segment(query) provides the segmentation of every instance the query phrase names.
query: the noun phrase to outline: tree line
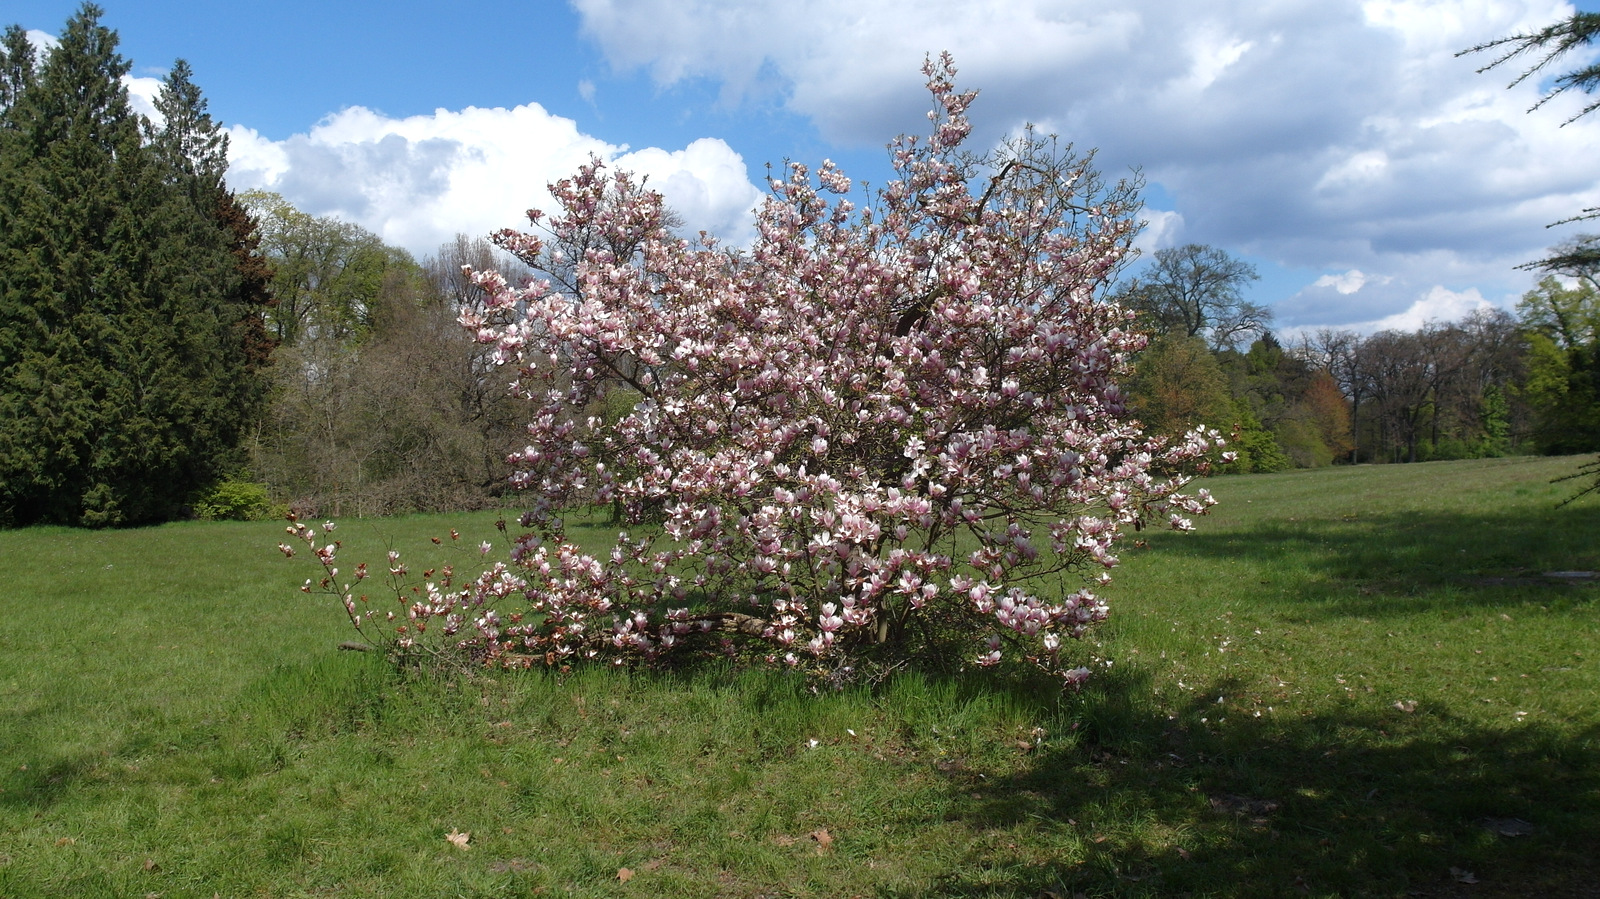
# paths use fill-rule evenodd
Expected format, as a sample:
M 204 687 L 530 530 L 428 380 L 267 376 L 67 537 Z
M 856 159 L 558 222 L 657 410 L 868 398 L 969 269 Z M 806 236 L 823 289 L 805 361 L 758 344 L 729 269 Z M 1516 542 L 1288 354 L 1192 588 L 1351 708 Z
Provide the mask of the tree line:
M 1600 449 L 1600 267 L 1595 251 L 1600 237 L 1584 234 L 1556 248 L 1541 265 L 1546 277 L 1519 302 L 1515 313 L 1485 308 L 1457 321 L 1429 323 L 1415 331 L 1386 330 L 1366 335 L 1351 330 L 1319 329 L 1284 344 L 1270 331 L 1270 310 L 1243 300 L 1242 287 L 1256 276 L 1252 267 L 1218 249 L 1194 245 L 1158 250 L 1150 269 L 1121 288 L 1119 299 L 1135 311 L 1153 340 L 1137 361 L 1129 386 L 1134 412 L 1154 431 L 1177 435 L 1196 422 L 1234 433 L 1242 471 L 1262 471 L 1356 462 L 1410 462 L 1529 453 L 1576 453 Z

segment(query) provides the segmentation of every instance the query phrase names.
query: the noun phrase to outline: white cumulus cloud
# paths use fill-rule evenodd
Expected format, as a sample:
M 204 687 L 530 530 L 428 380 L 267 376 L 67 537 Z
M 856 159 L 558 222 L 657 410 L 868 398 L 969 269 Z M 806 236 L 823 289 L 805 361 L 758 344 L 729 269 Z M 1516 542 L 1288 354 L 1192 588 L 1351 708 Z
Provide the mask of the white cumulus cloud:
M 1366 285 L 1369 280 L 1368 276 L 1358 270 L 1353 269 L 1343 273 L 1326 275 L 1317 279 L 1312 286 L 1317 288 L 1330 287 L 1340 294 L 1347 295 L 1354 293 Z M 1380 283 L 1385 283 L 1391 279 L 1384 278 L 1378 279 Z
M 419 256 L 429 254 L 458 232 L 478 237 L 506 227 L 522 227 L 529 208 L 551 209 L 547 184 L 571 174 L 592 157 L 650 176 L 649 181 L 684 218 L 688 232 L 705 230 L 735 244 L 748 240 L 752 232 L 750 213 L 763 194 L 750 180 L 743 159 L 720 139 L 700 139 L 677 151 L 649 148 L 633 151 L 580 132 L 575 123 L 532 103 L 511 108 L 469 108 L 397 119 L 357 106 L 329 116 L 308 132 L 275 142 L 242 125 L 231 127 L 229 184 L 236 189 L 257 188 L 279 192 L 303 211 L 353 221 Z
M 1184 219 L 1180 213 L 1168 210 L 1147 209 L 1140 214 L 1145 227 L 1134 240 L 1134 247 L 1142 254 L 1150 254 L 1157 250 L 1177 246 L 1183 242 Z
M 52 49 L 59 45 L 59 40 L 53 35 L 38 29 L 27 29 L 26 34 L 29 43 L 33 46 L 35 52 L 41 59 Z
M 1436 285 L 1402 311 L 1374 321 L 1361 323 L 1352 326 L 1353 330 L 1369 333 L 1386 330 L 1407 331 L 1416 331 L 1426 324 L 1458 321 L 1478 310 L 1494 307 L 1474 289 L 1458 292 Z
M 1560 128 L 1584 98 L 1562 97 L 1530 116 L 1540 88 L 1532 81 L 1506 89 L 1519 69 L 1474 72 L 1493 57 L 1457 58 L 1455 52 L 1490 39 L 1551 24 L 1572 14 L 1570 4 L 1556 0 L 1251 0 L 1223 5 L 1170 0 L 884 0 L 868 4 L 843 0 L 572 0 L 586 31 L 618 70 L 646 70 L 661 86 L 696 78 L 720 83 L 725 103 L 758 94 L 810 119 L 828 139 L 868 145 L 923 126 L 919 67 L 926 53 L 950 49 L 961 71 L 959 84 L 983 90 L 973 113 L 980 140 L 993 141 L 1029 120 L 1083 147 L 1099 146 L 1101 168 L 1111 172 L 1133 164 L 1178 199 L 1185 241 L 1214 244 L 1293 268 L 1363 272 L 1371 283 L 1352 293 L 1322 287 L 1320 306 L 1282 309 L 1285 325 L 1368 322 L 1409 311 L 1428 284 L 1515 294 L 1529 282 L 1512 268 L 1568 234 L 1543 226 L 1600 202 L 1599 113 Z M 1144 243 L 1158 245 L 1167 224 L 1154 219 Z M 1563 61 L 1573 67 L 1594 58 L 1593 51 Z
M 1410 329 L 1430 321 L 1456 320 L 1485 305 L 1510 310 L 1527 286 L 1521 284 L 1501 289 L 1473 287 L 1474 281 L 1490 282 L 1482 270 L 1483 263 L 1438 251 L 1393 261 L 1392 273 L 1380 274 L 1365 268 L 1326 273 L 1275 305 L 1276 321 L 1286 335 L 1327 326 L 1368 332 L 1387 329 Z
M 136 112 L 144 115 L 159 127 L 164 121 L 164 117 L 156 110 L 155 101 L 162 86 L 162 79 L 139 76 L 123 76 L 122 83 L 128 91 L 130 107 Z

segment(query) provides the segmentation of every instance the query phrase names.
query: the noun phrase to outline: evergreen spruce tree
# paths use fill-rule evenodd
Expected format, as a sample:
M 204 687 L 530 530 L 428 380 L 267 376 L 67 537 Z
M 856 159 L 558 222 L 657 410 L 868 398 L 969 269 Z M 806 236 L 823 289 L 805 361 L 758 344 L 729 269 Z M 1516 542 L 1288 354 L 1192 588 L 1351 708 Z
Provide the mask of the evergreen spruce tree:
M 263 314 L 270 301 L 270 270 L 255 248 L 254 223 L 222 181 L 227 167 L 227 137 L 206 111 L 207 105 L 185 60 L 176 61 L 155 102 L 162 126 L 150 130 L 148 145 L 163 180 L 162 213 L 153 219 L 150 294 L 161 298 L 165 311 L 158 317 L 152 347 L 166 346 L 160 357 L 169 367 L 166 421 L 178 426 L 172 446 L 186 461 L 178 473 L 189 491 L 210 482 L 244 462 L 237 449 L 264 397 L 265 369 L 270 351 Z
M 7 27 L 0 41 L 0 116 L 13 105 L 15 99 L 33 82 L 37 68 L 36 54 L 21 25 L 13 25 Z
M 131 109 L 121 79 L 130 66 L 116 51 L 117 35 L 99 24 L 100 9 L 87 3 L 72 19 L 31 82 L 17 75 L 8 31 L 6 84 L 21 84 L 4 110 L 0 202 L 9 218 L 0 240 L 0 388 L 0 518 L 11 523 L 56 522 L 99 526 L 163 520 L 180 515 L 190 495 L 237 463 L 236 448 L 255 403 L 258 360 L 245 351 L 260 273 L 245 277 L 237 251 L 241 238 L 223 213 L 232 199 L 222 185 L 227 146 L 183 64 L 174 68 L 158 105 L 169 122 L 151 131 Z
M 144 161 L 137 122 L 120 81 L 129 66 L 115 51 L 116 37 L 98 24 L 99 10 L 86 6 L 73 19 L 33 80 L 14 96 L 7 112 L 5 207 L 11 211 L 5 234 L 3 330 L 9 335 L 0 359 L 0 512 L 18 522 L 81 520 L 87 504 L 99 513 L 115 505 L 95 468 L 96 442 L 104 437 L 102 414 L 120 402 L 129 390 L 117 367 L 120 341 L 114 329 L 131 297 L 128 268 L 115 258 L 127 218 L 119 216 L 126 185 L 137 181 Z
M 0 525 L 15 518 L 13 480 L 24 473 L 25 453 L 18 454 L 19 432 L 29 424 L 21 414 L 24 398 L 16 394 L 18 368 L 23 362 L 24 349 L 33 343 L 36 334 L 31 295 L 26 292 L 26 269 L 35 263 L 24 240 L 19 236 L 23 217 L 19 213 L 31 167 L 27 164 L 31 156 L 19 127 L 21 97 L 31 89 L 37 77 L 37 60 L 26 33 L 18 24 L 7 28 L 0 42 Z

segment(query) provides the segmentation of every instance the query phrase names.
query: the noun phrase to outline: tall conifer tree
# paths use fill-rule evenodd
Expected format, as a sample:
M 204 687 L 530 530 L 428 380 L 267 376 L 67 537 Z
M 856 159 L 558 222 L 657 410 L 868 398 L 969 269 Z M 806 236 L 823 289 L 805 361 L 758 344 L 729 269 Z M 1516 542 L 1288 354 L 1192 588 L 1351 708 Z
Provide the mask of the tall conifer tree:
M 179 514 L 190 495 L 236 462 L 236 448 L 256 397 L 254 370 L 260 366 L 245 350 L 260 272 L 246 278 L 238 253 L 239 235 L 223 213 L 232 199 L 222 184 L 227 146 L 183 63 L 173 69 L 158 105 L 168 123 L 151 130 L 131 108 L 121 80 L 130 65 L 116 52 L 117 35 L 100 24 L 101 10 L 86 3 L 72 19 L 31 83 L 11 75 L 13 51 L 7 40 L 7 84 L 23 84 L 5 109 L 0 203 L 11 217 L 0 241 L 0 321 L 9 337 L 0 348 L 0 518 L 14 523 L 49 522 L 110 525 L 169 519 Z
M 14 101 L 33 82 L 37 68 L 36 54 L 21 25 L 14 24 L 7 27 L 0 42 L 0 115 L 12 106 Z
M 0 479 L 5 487 L 5 512 L 18 521 L 100 519 L 114 503 L 96 469 L 96 442 L 106 436 L 102 416 L 127 394 L 115 329 L 132 294 L 128 266 L 116 256 L 128 221 L 123 211 L 126 187 L 139 180 L 144 161 L 138 126 L 120 81 L 129 66 L 116 51 L 116 37 L 98 23 L 99 9 L 86 5 L 70 20 L 58 46 L 50 51 L 32 84 L 19 91 L 8 108 L 7 173 L 5 204 L 13 213 L 6 230 L 5 329 L 14 335 L 0 361 Z

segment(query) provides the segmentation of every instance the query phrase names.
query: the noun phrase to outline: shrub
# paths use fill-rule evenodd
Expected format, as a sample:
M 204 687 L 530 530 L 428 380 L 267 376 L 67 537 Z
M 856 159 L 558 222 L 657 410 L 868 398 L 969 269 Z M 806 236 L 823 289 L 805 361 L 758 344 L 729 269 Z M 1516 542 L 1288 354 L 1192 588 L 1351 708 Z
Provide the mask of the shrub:
M 828 162 L 815 174 L 794 163 L 757 214 L 759 238 L 747 253 L 674 237 L 660 196 L 596 161 L 551 188 L 563 211 L 551 219 L 529 213 L 539 233 L 502 232 L 496 242 L 550 277 L 515 290 L 492 271 L 475 274 L 489 298 L 461 321 L 521 372 L 517 390 L 531 408 L 527 447 L 512 456 L 512 482 L 534 497 L 506 561 L 452 585 L 395 583 L 402 607 L 390 636 L 401 646 L 467 651 L 494 663 L 563 665 L 578 658 L 657 659 L 682 651 L 720 652 L 840 673 L 915 657 L 946 665 L 1025 659 L 1077 684 L 1085 675 L 1065 647 L 1108 614 L 1097 589 L 1109 579 L 1121 530 L 1153 523 L 1183 529 L 1212 502 L 1206 491 L 1180 492 L 1222 440 L 1215 431 L 1196 430 L 1174 441 L 1147 437 L 1128 419 L 1118 380 L 1145 339 L 1130 329 L 1131 315 L 1104 297 L 1137 229 L 1135 185 L 1106 185 L 1085 158 L 1029 131 L 986 158 L 963 151 L 973 93 L 956 93 L 949 57 L 924 66 L 935 103 L 932 135 L 891 145 L 897 178 L 857 208 L 849 179 Z M 609 552 L 589 553 L 566 537 L 562 509 L 612 504 L 627 526 Z M 319 587 L 340 596 L 358 629 L 387 628 L 390 613 L 367 609 L 333 571 L 338 547 L 298 521 L 290 527 L 329 570 Z M 398 553 L 390 553 L 390 577 L 408 577 Z
M 284 517 L 288 507 L 273 503 L 265 486 L 261 484 L 237 479 L 229 479 L 216 484 L 203 494 L 194 507 L 195 517 L 204 520 L 258 521 Z

